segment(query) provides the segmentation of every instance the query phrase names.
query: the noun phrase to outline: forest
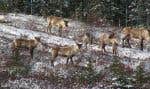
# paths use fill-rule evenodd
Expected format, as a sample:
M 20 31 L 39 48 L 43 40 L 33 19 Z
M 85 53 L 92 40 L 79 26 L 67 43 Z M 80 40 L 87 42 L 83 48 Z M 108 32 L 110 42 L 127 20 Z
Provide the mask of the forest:
M 53 15 L 60 16 L 68 18 L 75 18 L 84 21 L 88 22 L 92 22 L 96 20 L 105 19 L 105 20 L 113 25 L 118 26 L 144 26 L 148 27 L 150 23 L 150 4 L 149 6 L 150 1 L 148 0 L 1 0 L 0 3 L 0 11 L 3 12 L 12 12 L 30 14 L 42 16 L 46 16 Z

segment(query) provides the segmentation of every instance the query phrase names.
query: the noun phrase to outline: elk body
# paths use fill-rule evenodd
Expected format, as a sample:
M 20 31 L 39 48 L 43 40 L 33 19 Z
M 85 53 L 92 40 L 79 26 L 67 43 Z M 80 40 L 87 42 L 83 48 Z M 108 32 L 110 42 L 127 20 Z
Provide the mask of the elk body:
M 33 38 L 35 39 L 20 38 L 14 40 L 11 45 L 13 55 L 15 55 L 15 51 L 16 53 L 19 49 L 24 48 L 26 48 L 30 50 L 30 54 L 33 59 L 33 52 L 34 50 L 37 46 L 40 41 L 40 38 L 38 37 Z
M 143 46 L 144 40 L 148 42 L 149 40 L 150 42 L 150 34 L 148 30 L 143 28 L 136 28 L 127 27 L 123 28 L 123 29 L 121 33 L 123 34 L 122 41 L 122 45 L 124 48 L 124 40 L 126 40 L 128 44 L 129 47 L 131 48 L 130 42 L 129 42 L 132 38 L 137 39 L 141 40 L 140 41 L 140 49 L 143 50 Z
M 62 31 L 63 29 L 64 31 L 67 26 L 68 28 L 68 21 L 65 21 L 62 17 L 51 16 L 47 17 L 48 26 L 47 31 L 48 32 L 52 33 L 51 32 L 52 27 L 58 27 L 59 29 L 59 34 L 61 37 Z
M 72 60 L 73 56 L 74 56 L 79 52 L 82 45 L 83 44 L 77 44 L 75 45 L 70 46 L 58 47 L 52 47 L 51 52 L 52 57 L 51 61 L 51 65 L 54 66 L 53 62 L 54 62 L 57 56 L 67 57 L 67 59 L 66 63 L 67 65 L 70 58 L 71 61 L 73 65 L 73 58 Z
M 100 36 L 99 40 L 101 49 L 102 49 L 102 52 L 106 52 L 105 46 L 111 44 L 112 46 L 112 50 L 113 54 L 117 54 L 117 49 L 118 43 L 117 38 L 116 38 L 114 33 L 109 34 L 107 33 L 102 33 Z

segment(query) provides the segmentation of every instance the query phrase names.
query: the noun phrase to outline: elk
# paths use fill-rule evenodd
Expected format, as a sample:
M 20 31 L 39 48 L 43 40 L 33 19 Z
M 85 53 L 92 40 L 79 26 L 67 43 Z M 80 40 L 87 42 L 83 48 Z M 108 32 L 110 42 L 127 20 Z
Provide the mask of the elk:
M 12 51 L 13 55 L 14 55 L 16 51 L 17 51 L 21 48 L 26 48 L 30 50 L 30 54 L 32 59 L 33 57 L 33 52 L 35 48 L 36 48 L 40 41 L 40 37 L 34 37 L 34 39 L 20 38 L 14 39 L 12 43 L 11 44 Z
M 121 32 L 123 36 L 122 39 L 122 45 L 124 48 L 124 40 L 126 40 L 126 43 L 127 41 L 129 47 L 131 48 L 130 42 L 129 41 L 134 38 L 135 39 L 139 39 L 140 41 L 140 50 L 143 50 L 143 44 L 145 39 L 146 42 L 150 41 L 150 35 L 149 30 L 148 30 L 144 28 L 136 28 L 127 27 L 123 28 L 123 30 Z
M 113 54 L 117 54 L 118 40 L 115 35 L 115 33 L 109 33 L 111 34 L 106 33 L 102 33 L 99 38 L 100 46 L 101 48 L 103 53 L 106 52 L 105 46 L 111 44 L 112 46 L 112 50 Z
M 73 65 L 73 59 L 72 58 L 80 51 L 82 44 L 78 44 L 77 42 L 77 44 L 70 46 L 66 46 L 62 47 L 58 46 L 56 47 L 52 47 L 51 52 L 52 57 L 51 61 L 51 65 L 54 66 L 54 62 L 57 56 L 67 57 L 67 59 L 66 63 L 67 65 L 70 58 L 71 61 Z
M 89 43 L 92 44 L 93 42 L 93 38 L 92 34 L 88 33 L 85 33 L 82 38 L 82 42 L 85 43 L 86 49 L 87 47 L 88 42 Z
M 48 25 L 47 28 L 48 26 L 47 31 L 48 32 L 52 33 L 51 32 L 52 27 L 58 27 L 59 29 L 59 36 L 63 35 L 62 34 L 62 30 L 65 30 L 66 27 L 68 27 L 68 21 L 64 20 L 62 17 L 50 16 L 48 18 L 47 16 L 47 21 Z

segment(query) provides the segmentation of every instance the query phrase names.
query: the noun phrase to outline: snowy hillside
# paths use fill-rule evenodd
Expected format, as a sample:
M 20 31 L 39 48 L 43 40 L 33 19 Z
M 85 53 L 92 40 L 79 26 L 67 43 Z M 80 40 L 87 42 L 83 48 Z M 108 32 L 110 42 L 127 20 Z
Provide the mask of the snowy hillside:
M 88 26 L 81 22 L 77 21 L 70 20 L 68 31 L 69 30 L 68 36 L 66 33 L 64 37 L 54 36 L 56 35 L 50 35 L 45 32 L 47 25 L 45 18 L 31 15 L 17 14 L 10 13 L 5 16 L 5 19 L 6 23 L 0 23 L 0 33 L 1 43 L 2 43 L 0 47 L 2 48 L 3 47 L 0 52 L 2 54 L 8 55 L 8 59 L 3 56 L 1 58 L 4 63 L 8 61 L 12 61 L 11 54 L 11 50 L 9 46 L 13 39 L 18 38 L 22 36 L 26 36 L 29 38 L 37 37 L 41 37 L 41 39 L 44 44 L 51 45 L 58 45 L 62 46 L 67 45 L 75 45 L 75 42 L 78 42 L 75 38 L 79 35 L 84 33 L 87 29 Z M 50 64 L 51 57 L 50 52 L 45 52 L 47 53 L 37 50 L 36 49 L 34 58 L 29 64 L 30 67 L 31 65 L 30 77 L 35 75 L 31 75 L 33 74 L 38 74 L 44 76 L 50 76 L 52 72 L 53 73 L 57 73 L 57 71 L 59 75 L 65 79 L 66 77 L 71 76 L 71 70 L 78 70 L 78 68 L 74 68 L 70 63 L 68 68 L 65 64 L 66 60 L 66 58 L 64 57 L 58 57 L 55 63 L 55 67 L 53 68 Z M 82 69 L 83 68 L 88 66 L 89 62 L 89 60 L 93 62 L 92 65 L 93 65 L 95 70 L 99 72 L 105 73 L 109 72 L 104 69 L 107 68 L 113 62 L 115 55 L 113 55 L 111 50 L 111 46 L 106 46 L 106 50 L 108 51 L 108 55 L 104 55 L 104 57 L 101 53 L 101 50 L 98 45 L 99 44 L 91 44 L 93 45 L 88 45 L 88 46 L 87 50 L 82 47 L 82 51 L 79 53 L 73 58 L 78 67 Z M 144 51 L 140 51 L 139 49 L 135 48 L 122 48 L 120 45 L 118 48 L 118 52 L 117 56 L 125 66 L 127 66 L 131 67 L 131 69 L 135 70 L 137 66 L 141 65 L 142 64 L 144 65 L 144 69 L 148 72 L 150 72 L 150 52 L 145 49 Z M 32 78 L 19 78 L 21 79 L 16 79 L 8 81 L 1 86 L 5 87 L 14 87 L 14 89 L 17 87 L 27 89 L 32 87 L 32 89 L 50 89 L 52 88 L 47 88 L 43 85 L 48 81 L 44 80 L 45 81 Z M 90 27 L 95 30 L 92 30 L 93 33 L 97 38 L 100 34 L 100 32 L 104 32 L 104 28 L 100 28 Z M 106 89 L 110 89 L 108 84 L 98 83 L 91 89 L 102 89 L 106 86 L 108 88 L 104 88 Z M 21 61 L 27 60 L 31 60 L 28 53 L 23 51 L 21 55 L 22 55 L 22 57 Z M 52 84 L 50 84 L 46 87 L 56 87 Z M 28 65 L 27 61 L 24 61 L 25 65 Z M 86 86 L 81 86 L 85 89 Z M 8 69 L 4 69 L 5 72 Z M 75 89 L 78 89 L 78 87 L 75 87 Z M 62 85 L 58 86 L 60 88 L 61 86 Z M 107 77 L 108 75 L 104 76 Z

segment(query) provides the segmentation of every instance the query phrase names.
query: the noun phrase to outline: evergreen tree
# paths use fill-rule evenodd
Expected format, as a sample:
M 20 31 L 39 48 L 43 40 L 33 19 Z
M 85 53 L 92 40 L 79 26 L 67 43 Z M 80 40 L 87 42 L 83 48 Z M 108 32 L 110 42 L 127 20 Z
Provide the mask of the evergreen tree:
M 136 77 L 135 75 L 136 83 L 137 88 L 138 87 L 142 87 L 142 86 L 146 81 L 144 69 L 140 66 L 138 66 L 136 70 L 136 75 L 135 73 Z
M 147 28 L 150 24 L 150 0 L 0 0 L 0 11 L 5 12 L 15 12 L 38 15 L 46 16 L 53 15 L 65 17 L 71 17 L 81 19 L 84 21 L 88 21 L 89 17 L 90 18 L 94 17 L 97 18 L 92 20 L 97 20 L 98 18 L 107 19 L 112 25 L 119 26 L 139 26 L 137 25 L 147 26 Z
M 127 72 L 127 69 L 125 69 L 124 64 L 119 61 L 121 60 L 114 60 L 110 67 L 113 77 L 112 81 L 113 79 L 113 83 L 117 84 L 115 87 L 125 88 L 127 84 L 128 85 L 132 85 L 133 82 L 131 74 Z

